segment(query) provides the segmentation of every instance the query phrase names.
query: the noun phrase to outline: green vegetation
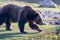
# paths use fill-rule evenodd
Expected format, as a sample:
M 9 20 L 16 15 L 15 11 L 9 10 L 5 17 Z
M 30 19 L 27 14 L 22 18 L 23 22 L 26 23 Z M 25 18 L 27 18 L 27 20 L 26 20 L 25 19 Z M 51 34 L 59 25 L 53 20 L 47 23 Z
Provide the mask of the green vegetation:
M 53 31 L 55 29 L 56 29 L 56 26 L 52 25 L 43 25 L 41 26 L 37 25 L 42 29 L 44 30 L 40 33 L 39 33 L 36 31 L 30 29 L 27 23 L 25 26 L 25 31 L 29 32 L 26 34 L 21 34 L 19 31 L 17 23 L 15 23 L 11 26 L 13 26 L 13 30 L 11 31 L 7 31 L 6 32 L 5 27 L 1 26 L 0 29 L 0 40 L 33 40 L 31 39 L 36 40 L 40 40 L 38 39 L 45 40 L 57 40 L 55 39 L 59 40 L 60 38 L 60 34 L 56 35 Z M 60 28 L 60 27 L 57 27 L 58 28 Z

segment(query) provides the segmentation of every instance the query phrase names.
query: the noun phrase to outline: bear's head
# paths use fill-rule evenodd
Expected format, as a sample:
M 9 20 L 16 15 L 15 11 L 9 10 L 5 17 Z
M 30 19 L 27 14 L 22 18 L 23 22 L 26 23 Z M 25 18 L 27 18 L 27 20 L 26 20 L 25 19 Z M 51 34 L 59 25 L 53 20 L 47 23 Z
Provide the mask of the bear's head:
M 37 24 L 39 24 L 39 25 L 43 25 L 43 22 L 40 14 L 41 12 L 40 13 L 36 11 L 35 11 L 36 14 L 35 14 L 36 18 L 34 20 Z M 36 16 L 37 15 L 37 16 Z
M 36 24 L 43 25 L 43 22 L 40 16 L 41 16 L 39 12 L 33 9 L 29 6 L 25 6 L 27 10 L 28 14 L 27 12 L 27 16 L 28 20 L 35 22 Z

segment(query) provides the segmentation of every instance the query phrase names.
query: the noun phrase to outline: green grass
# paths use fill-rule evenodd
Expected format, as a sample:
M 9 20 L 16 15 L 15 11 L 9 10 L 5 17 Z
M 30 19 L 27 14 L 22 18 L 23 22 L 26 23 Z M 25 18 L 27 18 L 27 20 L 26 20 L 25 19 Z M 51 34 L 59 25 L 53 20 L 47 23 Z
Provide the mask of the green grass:
M 1 26 L 0 29 L 0 40 L 28 40 L 26 39 L 31 40 L 33 39 L 36 40 L 42 39 L 40 40 L 44 39 L 43 40 L 47 39 L 45 40 L 53 40 L 58 39 L 59 40 L 60 36 L 60 34 L 56 35 L 56 34 L 52 32 L 52 28 L 53 30 L 57 28 L 54 28 L 57 26 L 51 25 L 44 25 L 40 26 L 38 25 L 42 30 L 43 28 L 43 31 L 39 33 L 36 31 L 30 29 L 27 23 L 25 26 L 25 31 L 29 32 L 26 34 L 21 34 L 18 28 L 18 27 L 17 23 L 15 23 L 11 26 L 13 26 L 13 30 L 11 31 L 7 31 L 6 32 L 5 27 Z M 60 28 L 60 27 L 56 27 L 59 28 Z

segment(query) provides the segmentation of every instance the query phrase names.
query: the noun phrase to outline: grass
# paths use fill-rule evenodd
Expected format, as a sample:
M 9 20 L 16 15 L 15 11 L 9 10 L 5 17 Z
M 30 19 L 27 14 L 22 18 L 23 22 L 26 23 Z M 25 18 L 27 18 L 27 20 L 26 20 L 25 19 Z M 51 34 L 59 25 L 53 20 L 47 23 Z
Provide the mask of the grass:
M 60 34 L 56 35 L 56 34 L 51 31 L 57 28 L 55 27 L 57 26 L 53 25 L 43 25 L 41 26 L 37 25 L 42 29 L 44 30 L 40 33 L 39 33 L 36 31 L 30 29 L 27 23 L 25 26 L 25 31 L 29 32 L 26 34 L 21 34 L 17 26 L 18 26 L 17 23 L 15 23 L 11 26 L 13 26 L 13 30 L 11 31 L 7 31 L 6 32 L 5 27 L 1 26 L 0 29 L 0 40 L 39 40 L 39 39 L 43 40 L 41 39 L 46 40 L 44 39 L 49 40 L 54 40 L 58 39 L 59 40 L 60 36 Z M 60 28 L 60 27 L 56 27 L 58 28 Z
M 55 30 L 60 30 L 60 26 L 52 25 L 41 25 L 43 26 L 37 25 L 41 28 L 40 29 L 44 30 L 42 32 L 38 33 L 37 31 L 33 30 L 30 29 L 28 24 L 25 25 L 25 31 L 29 32 L 26 34 L 21 34 L 19 30 L 17 22 L 16 24 L 15 22 L 12 26 L 13 30 L 11 31 L 6 31 L 4 26 L 2 25 L 0 28 L 0 40 L 60 40 L 60 34 L 56 35 L 54 31 Z M 39 5 L 37 4 L 31 4 L 33 3 L 29 4 L 31 3 L 19 2 L 0 2 L 0 6 L 2 6 L 6 4 L 11 4 L 9 3 L 14 4 L 21 6 L 27 6 L 25 5 L 31 6 L 38 10 L 50 10 L 59 11 L 60 10 L 60 6 L 58 6 L 55 8 L 44 8 L 46 7 L 42 8 L 38 8 Z

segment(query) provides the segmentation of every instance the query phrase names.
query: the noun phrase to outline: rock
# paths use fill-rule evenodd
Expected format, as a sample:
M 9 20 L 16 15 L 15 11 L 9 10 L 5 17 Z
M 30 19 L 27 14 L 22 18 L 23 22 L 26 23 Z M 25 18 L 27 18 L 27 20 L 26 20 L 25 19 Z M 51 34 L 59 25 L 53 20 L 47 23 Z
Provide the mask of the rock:
M 42 19 L 46 19 L 46 20 L 43 20 L 44 24 L 51 24 L 51 25 L 60 25 L 60 12 L 57 12 L 52 10 L 47 10 L 47 11 L 44 11 L 42 12 Z M 48 20 L 49 18 L 53 20 Z M 47 18 L 47 19 L 46 19 Z
M 55 8 L 56 4 L 51 0 L 40 0 L 39 5 L 40 3 L 40 7 L 51 7 Z
M 59 34 L 60 30 L 55 30 L 55 34 Z

